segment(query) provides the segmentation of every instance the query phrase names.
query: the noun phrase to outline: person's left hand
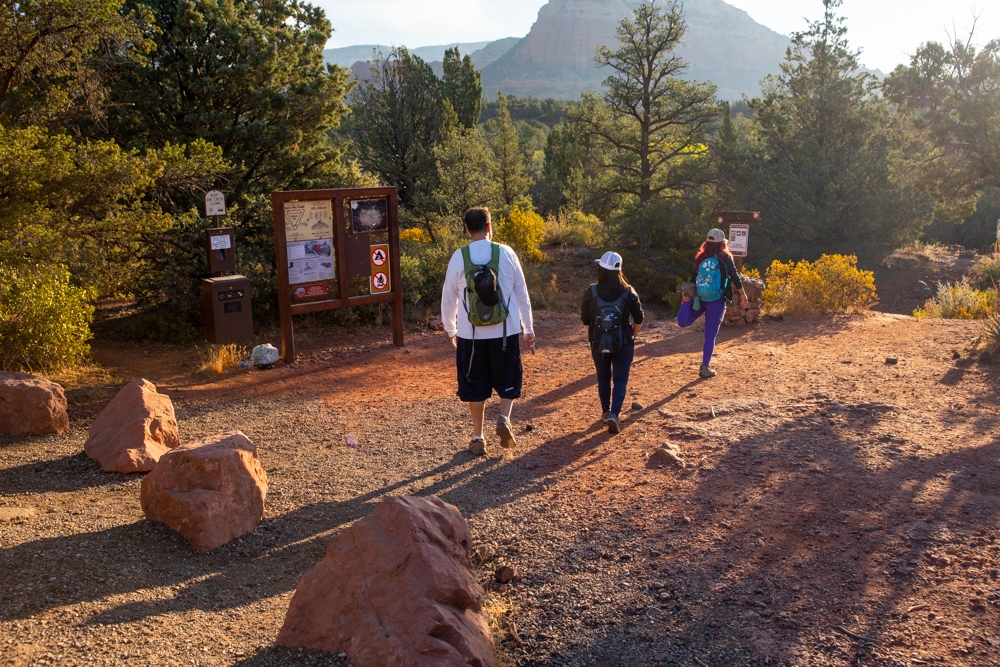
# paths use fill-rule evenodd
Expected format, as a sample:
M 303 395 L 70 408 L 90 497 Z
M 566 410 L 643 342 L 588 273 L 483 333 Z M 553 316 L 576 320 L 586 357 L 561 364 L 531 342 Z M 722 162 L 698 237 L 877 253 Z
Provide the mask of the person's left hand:
M 527 333 L 525 337 L 526 344 L 532 355 L 536 353 L 536 338 L 534 333 Z

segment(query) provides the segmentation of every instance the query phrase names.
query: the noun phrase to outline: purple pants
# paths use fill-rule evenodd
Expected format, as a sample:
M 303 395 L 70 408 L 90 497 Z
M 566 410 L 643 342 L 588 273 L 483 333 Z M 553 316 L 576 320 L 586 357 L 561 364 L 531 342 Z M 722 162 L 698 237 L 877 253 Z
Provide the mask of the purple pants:
M 713 302 L 701 302 L 701 310 L 693 310 L 693 301 L 684 302 L 680 307 L 677 320 L 680 327 L 685 328 L 695 323 L 703 313 L 706 317 L 702 365 L 709 366 L 714 352 L 715 343 L 725 315 L 727 302 L 724 298 Z

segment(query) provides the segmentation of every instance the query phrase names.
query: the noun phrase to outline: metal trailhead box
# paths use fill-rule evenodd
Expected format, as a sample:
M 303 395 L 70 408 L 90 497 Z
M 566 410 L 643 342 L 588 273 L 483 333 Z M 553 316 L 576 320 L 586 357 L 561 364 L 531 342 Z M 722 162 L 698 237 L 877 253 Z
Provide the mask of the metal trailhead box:
M 244 341 L 253 338 L 253 327 L 250 280 L 242 275 L 223 277 L 202 280 L 202 291 L 206 336 L 209 342 L 220 344 Z
M 236 264 L 234 234 L 233 228 L 213 228 L 205 230 L 208 264 L 208 272 L 213 273 L 230 273 L 236 271 Z

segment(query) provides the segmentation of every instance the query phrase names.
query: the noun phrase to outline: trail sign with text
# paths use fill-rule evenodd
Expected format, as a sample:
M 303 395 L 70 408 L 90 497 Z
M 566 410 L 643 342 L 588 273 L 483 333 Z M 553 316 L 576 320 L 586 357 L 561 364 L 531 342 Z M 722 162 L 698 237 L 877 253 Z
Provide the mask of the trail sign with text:
M 226 209 L 225 196 L 221 191 L 215 190 L 211 190 L 205 194 L 205 217 L 209 218 L 225 216 L 227 214 Z
M 393 339 L 397 346 L 403 346 L 403 305 L 400 281 L 398 201 L 396 187 L 382 187 L 274 192 L 272 196 L 279 292 L 278 296 L 281 327 L 282 359 L 291 364 L 295 358 L 293 315 L 382 303 L 391 303 Z
M 743 224 L 731 224 L 729 227 L 729 237 L 730 251 L 734 256 L 745 257 L 748 253 L 749 225 Z

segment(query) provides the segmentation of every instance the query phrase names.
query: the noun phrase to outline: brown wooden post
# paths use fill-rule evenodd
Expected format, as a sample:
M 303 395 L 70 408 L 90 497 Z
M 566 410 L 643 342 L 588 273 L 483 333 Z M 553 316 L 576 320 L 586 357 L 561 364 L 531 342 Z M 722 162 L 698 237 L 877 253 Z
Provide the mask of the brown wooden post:
M 275 233 L 275 253 L 278 276 L 278 288 L 279 314 L 281 337 L 281 360 L 288 364 L 293 363 L 295 358 L 294 339 L 292 324 L 291 301 L 288 279 L 284 211 L 285 198 L 281 197 L 280 193 L 272 193 L 272 210 Z
M 395 296 L 392 302 L 392 314 L 391 318 L 394 344 L 398 347 L 404 347 L 403 295 L 401 280 L 401 271 L 399 233 L 398 206 L 397 194 L 395 190 L 389 195 L 389 239 L 391 252 L 390 263 L 390 280 Z

